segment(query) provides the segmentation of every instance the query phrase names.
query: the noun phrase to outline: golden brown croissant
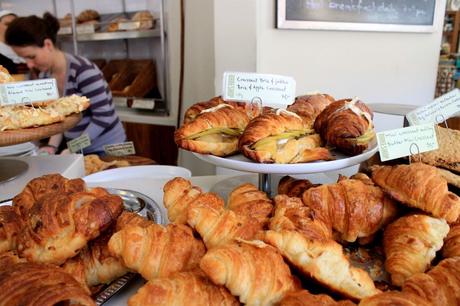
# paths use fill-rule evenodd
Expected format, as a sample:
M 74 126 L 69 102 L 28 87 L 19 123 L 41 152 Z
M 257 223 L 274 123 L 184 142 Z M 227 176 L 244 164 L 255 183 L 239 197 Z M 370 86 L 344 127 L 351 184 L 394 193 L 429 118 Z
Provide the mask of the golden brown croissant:
M 313 132 L 299 116 L 293 113 L 278 110 L 277 112 L 270 112 L 259 116 L 252 120 L 248 125 L 241 136 L 238 145 L 240 151 L 248 158 L 261 163 L 295 163 L 308 162 L 318 160 L 328 160 L 332 159 L 330 152 L 325 148 L 321 148 L 321 140 L 318 134 L 313 134 Z
M 0 274 L 1 272 L 1 271 L 8 268 L 8 267 L 17 263 L 26 262 L 26 260 L 22 258 L 19 258 L 16 252 L 14 251 L 9 251 L 1 253 L 0 254 Z
M 154 222 L 147 219 L 139 214 L 127 211 L 123 211 L 121 215 L 118 218 L 116 224 L 115 231 L 118 231 L 129 225 L 137 225 L 143 227 L 147 227 L 152 224 L 154 224 Z
M 343 253 L 342 246 L 331 239 L 327 240 L 308 239 L 302 234 L 298 232 L 290 230 L 286 230 L 276 231 L 270 230 L 265 233 L 264 241 L 276 247 L 288 261 L 304 274 L 310 277 L 334 291 L 346 297 L 358 300 L 378 293 L 373 281 L 366 271 L 351 266 L 350 263 Z
M 386 255 L 385 268 L 391 275 L 392 283 L 397 286 L 402 286 L 407 278 L 417 273 L 424 272 L 430 265 L 435 256 L 437 251 L 440 250 L 443 244 L 443 239 L 448 235 L 449 227 L 445 221 L 446 220 L 433 218 L 425 215 L 411 215 L 402 217 L 391 224 L 385 229 L 383 242 L 385 255 Z
M 320 134 L 322 138 L 328 145 L 332 146 L 349 155 L 356 155 L 361 153 L 368 148 L 370 142 L 375 136 L 372 119 L 373 115 L 372 111 L 361 101 L 357 99 L 343 99 L 332 103 L 325 108 L 317 117 L 314 124 L 314 129 Z
M 287 292 L 297 289 L 298 286 L 293 277 L 288 266 L 284 261 L 281 255 L 272 247 L 260 241 L 247 241 L 239 240 L 209 250 L 202 259 L 200 263 L 200 267 L 215 284 L 226 286 L 232 294 L 239 297 L 240 302 L 250 305 L 271 305 L 281 300 Z
M 363 299 L 359 304 L 359 306 L 391 306 L 389 305 L 396 306 L 434 306 L 438 304 L 432 304 L 426 300 L 425 300 L 414 294 L 401 292 L 397 291 L 388 291 Z
M 88 241 L 95 238 L 112 224 L 121 213 L 123 209 L 123 202 L 119 196 L 110 195 L 103 188 L 95 188 L 90 191 L 73 193 L 51 193 L 43 197 L 29 210 L 28 217 L 25 221 L 25 229 L 23 234 L 18 237 L 18 251 L 21 256 L 32 262 L 61 264 L 67 259 L 76 255 L 80 249 L 84 247 Z
M 450 229 L 448 234 L 444 241 L 443 249 L 442 250 L 442 254 L 444 258 L 448 258 L 453 257 L 460 256 L 460 221 L 459 221 L 454 224 L 450 226 Z
M 190 122 L 185 124 L 175 131 L 174 135 L 176 144 L 183 149 L 203 154 L 212 154 L 218 156 L 225 156 L 233 154 L 238 151 L 238 140 L 241 134 L 249 122 L 251 118 L 246 111 L 236 108 L 229 104 L 221 104 L 213 108 L 208 109 L 203 113 Z
M 395 217 L 397 211 L 395 203 L 391 198 L 387 197 L 379 187 L 365 184 L 361 180 L 348 179 L 342 180 L 335 184 L 330 184 L 312 188 L 303 193 L 302 199 L 303 203 L 312 209 L 317 217 L 340 234 L 341 239 L 350 242 L 354 242 L 358 238 L 362 238 L 371 236 Z
M 128 306 L 165 305 L 163 306 L 175 305 L 206 306 L 208 305 L 237 306 L 241 305 L 236 298 L 230 294 L 224 286 L 214 285 L 199 268 L 194 270 L 186 272 L 179 272 L 167 277 L 162 277 L 151 280 L 137 291 L 128 301 Z
M 180 177 L 176 177 L 165 184 L 163 189 L 164 193 L 163 200 L 164 205 L 167 210 L 168 214 L 168 218 L 170 222 L 181 224 L 187 224 L 187 216 L 188 210 L 190 206 L 202 192 L 201 188 L 192 185 L 190 181 Z
M 325 294 L 312 294 L 307 290 L 298 290 L 300 291 L 295 291 L 287 293 L 277 306 L 340 306 L 351 306 L 356 305 L 352 301 L 346 300 L 340 301 L 336 301 L 329 296 Z
M 238 215 L 231 210 L 225 209 L 223 200 L 213 193 L 206 193 L 201 195 L 197 198 L 188 212 L 188 224 L 199 233 L 208 249 L 227 243 L 236 238 L 247 239 L 251 239 L 255 238 L 259 231 L 263 229 L 263 225 L 257 222 L 253 222 L 249 217 L 242 215 Z
M 167 276 L 173 273 L 192 269 L 197 266 L 201 258 L 205 252 L 205 248 L 202 242 L 194 237 L 191 228 L 182 224 L 170 224 L 166 227 L 157 224 L 153 224 L 145 228 L 138 226 L 129 225 L 124 228 L 113 235 L 108 244 L 109 250 L 112 254 L 122 259 L 125 266 L 141 274 L 145 279 L 150 280 L 157 277 Z
M 402 290 L 404 292 L 416 294 L 425 300 L 430 302 L 434 305 L 455 306 L 459 305 L 460 299 L 460 257 L 456 257 L 443 260 L 436 266 L 427 273 L 422 273 L 416 274 L 409 278 L 405 283 Z
M 314 122 L 317 116 L 330 104 L 336 100 L 333 97 L 327 94 L 309 94 L 305 95 L 296 97 L 294 103 L 288 106 L 287 110 L 295 113 L 299 115 L 306 122 L 309 127 L 313 127 Z
M 29 209 L 44 196 L 50 193 L 55 192 L 61 193 L 64 192 L 72 193 L 85 191 L 86 187 L 85 182 L 81 179 L 73 179 L 69 180 L 58 174 L 49 174 L 31 180 L 25 187 L 22 192 L 17 195 L 13 198 L 13 206 L 18 207 L 22 216 L 26 216 Z
M 249 183 L 247 183 L 239 186 L 232 191 L 229 195 L 227 207 L 238 215 L 246 216 L 250 218 L 252 222 L 256 222 L 262 225 L 262 227 L 266 225 L 273 210 L 273 205 L 271 200 L 265 192 L 261 191 L 255 186 Z
M 305 206 L 299 198 L 293 197 L 289 197 L 285 195 L 278 195 L 274 198 L 275 204 L 275 212 L 273 217 L 271 218 L 269 228 L 274 231 L 289 230 L 294 230 L 304 235 L 306 239 L 315 239 L 317 240 L 332 239 L 332 228 L 319 219 L 314 217 L 314 213 L 311 208 Z
M 85 291 L 73 277 L 65 272 L 60 268 L 52 265 L 28 263 L 18 263 L 8 267 L 0 272 L 0 306 L 33 306 L 38 305 L 42 306 L 65 305 L 66 302 L 73 305 L 90 306 L 96 306 L 94 302 Z
M 420 209 L 433 215 L 434 217 L 443 218 L 450 223 L 456 221 L 460 214 L 460 198 L 453 193 L 448 191 L 447 182 L 439 174 L 435 167 L 419 163 L 413 163 L 409 165 L 383 166 L 373 166 L 372 178 L 376 184 L 383 188 L 386 192 L 399 201 L 407 205 Z
M 17 238 L 21 233 L 23 229 L 23 222 L 21 217 L 15 208 L 11 206 L 0 206 L 0 253 L 7 251 L 16 249 L 17 245 Z
M 309 180 L 305 179 L 296 179 L 290 176 L 285 176 L 280 179 L 278 186 L 278 194 L 284 194 L 290 197 L 301 197 L 304 191 L 308 190 L 310 188 L 320 186 L 317 184 L 312 184 Z

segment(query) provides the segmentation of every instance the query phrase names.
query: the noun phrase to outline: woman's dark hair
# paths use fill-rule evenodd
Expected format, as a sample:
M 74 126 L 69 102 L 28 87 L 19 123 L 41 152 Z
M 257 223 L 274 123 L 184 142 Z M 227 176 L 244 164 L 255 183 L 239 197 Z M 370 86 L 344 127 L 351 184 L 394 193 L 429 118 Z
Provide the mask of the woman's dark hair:
M 17 18 L 10 23 L 5 34 L 5 40 L 8 45 L 21 47 L 30 46 L 34 46 L 43 47 L 45 39 L 50 39 L 55 45 L 56 41 L 57 33 L 60 27 L 58 19 L 48 12 L 43 15 L 43 18 L 33 15 L 26 17 L 21 17 Z

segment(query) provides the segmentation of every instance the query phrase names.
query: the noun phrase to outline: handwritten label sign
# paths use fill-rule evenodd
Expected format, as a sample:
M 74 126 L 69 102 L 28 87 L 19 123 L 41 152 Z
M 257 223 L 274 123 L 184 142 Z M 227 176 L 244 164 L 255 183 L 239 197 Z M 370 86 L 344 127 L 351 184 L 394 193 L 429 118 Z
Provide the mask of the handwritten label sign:
M 70 152 L 75 153 L 79 151 L 82 152 L 83 149 L 90 146 L 91 145 L 91 141 L 87 133 L 84 134 L 78 137 L 67 142 L 67 146 Z
M 88 34 L 95 33 L 95 24 L 91 23 L 87 23 L 83 24 L 77 25 L 76 30 L 78 34 Z
M 138 21 L 128 21 L 124 22 L 119 22 L 118 25 L 118 29 L 121 30 L 135 30 L 139 29 L 140 25 L 140 22 Z
M 153 99 L 134 99 L 132 103 L 131 108 L 151 110 L 155 108 L 155 100 Z
M 226 100 L 253 101 L 253 99 L 260 99 L 264 105 L 269 104 L 282 104 L 287 105 L 293 103 L 295 96 L 295 91 L 296 81 L 291 77 L 278 75 L 234 72 L 225 72 L 223 78 L 223 99 Z
M 9 83 L 0 84 L 0 95 L 1 99 L 0 104 L 1 105 L 25 104 L 40 101 L 44 101 L 53 99 L 57 99 L 59 97 L 57 88 L 56 79 L 43 79 L 41 80 L 36 80 L 19 82 Z
M 435 128 L 435 124 L 429 123 L 431 124 L 426 124 L 391 130 L 377 133 L 377 139 L 381 161 L 385 161 L 420 153 L 438 149 L 438 145 Z
M 107 155 L 118 156 L 134 155 L 135 153 L 134 143 L 131 141 L 122 143 L 106 145 L 104 147 L 104 151 L 105 151 Z
M 460 89 L 455 89 L 449 92 L 448 93 L 437 98 L 431 103 L 418 108 L 408 113 L 406 117 L 410 125 L 415 125 L 427 123 L 441 123 L 456 113 L 460 112 Z

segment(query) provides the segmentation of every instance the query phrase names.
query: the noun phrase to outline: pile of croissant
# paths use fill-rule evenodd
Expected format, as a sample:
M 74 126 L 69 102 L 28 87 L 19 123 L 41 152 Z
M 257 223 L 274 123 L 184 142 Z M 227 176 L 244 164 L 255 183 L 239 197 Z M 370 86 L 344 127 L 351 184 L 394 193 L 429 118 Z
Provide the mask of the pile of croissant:
M 348 155 L 355 155 L 360 154 L 368 148 L 375 135 L 372 119 L 374 113 L 358 98 L 337 100 L 326 94 L 310 94 L 297 97 L 294 102 L 285 109 L 276 110 L 269 107 L 262 108 L 259 104 L 248 103 L 235 101 L 225 101 L 220 97 L 192 105 L 185 113 L 183 125 L 175 133 L 175 142 L 180 148 L 203 154 L 210 154 L 223 157 L 240 152 L 249 159 L 261 163 L 302 163 L 320 160 L 330 160 L 335 158 L 329 149 L 335 148 Z

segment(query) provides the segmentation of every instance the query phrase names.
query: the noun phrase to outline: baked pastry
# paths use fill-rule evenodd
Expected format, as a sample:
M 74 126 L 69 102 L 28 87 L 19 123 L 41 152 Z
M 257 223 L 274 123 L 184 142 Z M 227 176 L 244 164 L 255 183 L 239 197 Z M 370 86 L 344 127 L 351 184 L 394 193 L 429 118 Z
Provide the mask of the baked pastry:
M 83 10 L 77 17 L 77 22 L 80 23 L 84 23 L 92 21 L 100 21 L 100 15 L 96 10 L 88 9 L 87 10 Z
M 250 118 L 245 111 L 234 107 L 228 104 L 222 104 L 210 109 L 207 109 L 191 122 L 185 124 L 176 131 L 174 135 L 176 144 L 183 149 L 203 154 L 212 154 L 218 156 L 225 156 L 233 154 L 238 151 L 238 140 L 241 134 L 249 122 Z
M 226 286 L 232 294 L 239 297 L 240 302 L 249 305 L 272 305 L 280 301 L 287 292 L 297 289 L 298 285 L 291 274 L 289 267 L 284 261 L 281 255 L 272 247 L 260 241 L 248 241 L 239 240 L 209 250 L 202 259 L 200 263 L 200 267 L 215 284 Z
M 59 265 L 75 255 L 91 240 L 97 237 L 114 222 L 123 210 L 123 202 L 119 196 L 111 195 L 103 188 L 95 188 L 89 191 L 72 193 L 64 193 L 51 192 L 44 196 L 29 209 L 23 234 L 18 237 L 18 253 L 29 261 L 40 263 L 51 263 Z
M 294 291 L 287 293 L 282 300 L 277 304 L 280 306 L 313 306 L 311 305 L 320 306 L 352 306 L 356 304 L 349 300 L 338 301 L 338 302 L 333 299 L 329 296 L 325 294 L 311 294 L 308 290 L 304 290 Z
M 403 293 L 412 293 L 417 295 L 426 301 L 430 302 L 434 305 L 457 306 L 460 300 L 460 257 L 456 257 L 454 258 L 446 259 L 442 261 L 428 272 L 416 274 L 409 278 L 405 283 L 402 289 Z
M 302 273 L 347 298 L 358 300 L 368 296 L 371 296 L 380 292 L 375 286 L 373 281 L 367 272 L 361 269 L 353 267 L 343 253 L 342 246 L 333 240 L 321 240 L 309 238 L 299 232 L 291 230 L 286 230 L 276 231 L 270 230 L 265 232 L 264 241 L 278 249 L 284 257 Z
M 71 13 L 67 13 L 63 18 L 59 19 L 59 23 L 61 28 L 64 27 L 71 27 L 72 25 L 72 15 Z
M 87 293 L 71 275 L 66 273 L 60 268 L 52 265 L 29 263 L 17 263 L 0 269 L 0 306 L 29 306 L 38 305 L 42 306 L 65 305 L 69 304 L 73 305 L 92 306 L 96 305 Z
M 373 115 L 372 111 L 361 101 L 356 98 L 354 99 L 345 99 L 334 102 L 326 107 L 317 117 L 314 124 L 314 129 L 320 134 L 322 139 L 329 145 L 349 155 L 355 155 L 360 154 L 368 148 L 370 142 L 374 139 L 375 135 L 373 123 L 372 119 Z
M 318 160 L 328 160 L 332 159 L 330 152 L 325 148 L 321 148 L 321 140 L 318 134 L 315 134 L 299 116 L 293 113 L 283 110 L 263 114 L 257 117 L 250 122 L 242 134 L 238 144 L 240 151 L 248 158 L 261 163 L 297 163 L 308 162 Z
M 353 242 L 360 238 L 364 238 L 372 236 L 380 229 L 396 217 L 397 209 L 395 202 L 382 191 L 378 186 L 368 185 L 360 180 L 346 179 L 334 184 L 327 184 L 309 189 L 302 194 L 302 202 L 314 211 L 314 215 L 338 233 L 340 238 L 349 242 Z
M 191 227 L 181 224 L 170 224 L 165 227 L 157 224 L 153 224 L 144 228 L 137 225 L 129 225 L 114 234 L 109 241 L 108 247 L 111 254 L 121 259 L 125 266 L 139 273 L 147 280 L 151 280 L 157 277 L 163 277 L 168 276 L 176 272 L 188 270 L 195 268 L 206 251 L 202 242 L 194 237 Z
M 234 306 L 239 306 L 240 304 L 236 298 L 230 294 L 226 288 L 212 283 L 201 270 L 197 269 L 189 272 L 179 272 L 167 277 L 162 277 L 151 280 L 137 291 L 135 295 L 131 296 L 128 302 L 128 306 L 136 306 L 155 305 L 159 306 L 180 305 L 200 306 L 209 305 Z
M 192 185 L 189 181 L 185 179 L 180 177 L 176 177 L 165 184 L 163 188 L 164 194 L 163 199 L 163 203 L 168 213 L 168 218 L 170 222 L 181 224 L 187 224 L 187 218 L 188 210 L 191 205 L 203 191 L 200 188 Z
M 6 206 L 0 206 L 0 254 L 7 251 L 11 250 L 15 250 L 17 246 L 17 238 L 21 233 L 23 229 L 23 222 L 21 217 L 14 207 L 5 205 Z
M 139 26 L 138 29 L 143 30 L 149 29 L 153 27 L 154 25 L 154 18 L 152 14 L 148 11 L 138 11 L 140 12 L 135 13 L 132 18 L 132 21 L 135 21 L 139 22 Z
M 460 256 L 460 220 L 450 226 L 450 229 L 448 234 L 444 241 L 444 244 L 442 250 L 442 254 L 444 258 L 447 258 Z
M 0 84 L 3 83 L 8 83 L 16 81 L 14 79 L 6 68 L 1 65 L 0 66 Z
M 387 306 L 391 305 L 398 306 L 434 306 L 438 304 L 433 304 L 422 298 L 414 294 L 404 292 L 394 291 L 388 291 L 363 299 L 359 304 L 359 306 Z
M 443 240 L 447 235 L 449 231 L 449 227 L 445 220 L 433 218 L 425 215 L 411 215 L 402 217 L 391 224 L 385 229 L 383 241 L 384 250 L 386 257 L 385 264 L 385 268 L 391 275 L 392 284 L 398 286 L 402 286 L 407 278 L 417 273 L 423 272 L 429 268 L 431 262 L 435 257 L 437 251 L 440 250 L 443 244 Z
M 125 167 L 130 166 L 130 165 L 129 161 L 123 160 L 115 160 L 106 162 L 106 161 L 101 160 L 99 156 L 95 154 L 84 155 L 85 174 L 87 175 L 101 171 L 105 170 L 111 167 Z
M 119 231 L 129 225 L 135 225 L 146 228 L 147 227 L 153 224 L 154 224 L 154 222 L 147 219 L 139 214 L 127 211 L 123 211 L 121 215 L 118 218 L 116 222 L 115 231 Z
M 85 97 L 74 95 L 70 96 L 44 103 L 46 105 L 42 107 L 38 107 L 27 105 L 13 105 L 0 107 L 0 131 L 19 129 L 41 126 L 63 121 L 65 117 L 74 113 L 78 113 L 82 112 L 90 106 L 90 101 Z
M 436 168 L 422 163 L 413 163 L 409 165 L 383 166 L 372 166 L 372 178 L 376 184 L 383 188 L 388 193 L 397 200 L 412 207 L 420 209 L 435 216 L 433 217 L 443 218 L 450 223 L 456 221 L 460 214 L 460 198 L 452 192 L 449 192 L 446 180 L 440 175 Z
M 444 169 L 440 168 L 437 168 L 438 171 L 441 176 L 445 179 L 448 184 L 454 186 L 458 188 L 460 188 L 460 175 L 456 174 L 455 174 L 449 170 Z
M 2 270 L 6 269 L 11 266 L 18 263 L 25 262 L 26 262 L 26 260 L 22 258 L 18 257 L 17 253 L 14 251 L 7 251 L 5 252 L 0 252 L 0 272 L 1 274 Z
M 319 186 L 319 184 L 314 184 L 309 181 L 310 180 L 304 179 L 296 179 L 290 176 L 285 176 L 280 179 L 280 180 L 278 184 L 278 194 L 284 194 L 290 197 L 301 197 L 304 191 L 308 190 L 310 188 Z
M 327 94 L 315 93 L 313 94 L 308 94 L 296 97 L 294 103 L 288 106 L 287 110 L 295 113 L 299 115 L 305 122 L 310 128 L 312 128 L 315 120 L 318 115 L 330 104 L 336 100 L 333 97 Z

